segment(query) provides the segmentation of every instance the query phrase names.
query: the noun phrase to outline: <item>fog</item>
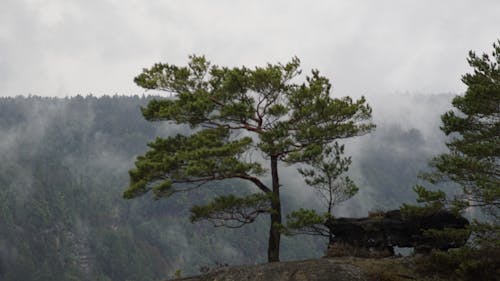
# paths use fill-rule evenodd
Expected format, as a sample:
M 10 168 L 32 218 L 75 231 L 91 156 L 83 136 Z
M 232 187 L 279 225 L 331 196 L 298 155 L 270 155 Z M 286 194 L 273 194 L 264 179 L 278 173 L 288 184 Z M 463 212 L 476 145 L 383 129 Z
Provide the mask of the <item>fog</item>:
M 498 37 L 500 3 L 496 0 L 400 1 L 396 0 L 316 1 L 222 1 L 52 0 L 3 0 L 0 18 L 0 279 L 13 280 L 47 279 L 68 280 L 82 273 L 93 280 L 155 280 L 173 275 L 178 269 L 193 275 L 202 266 L 212 266 L 216 263 L 252 263 L 265 261 L 267 218 L 260 218 L 256 224 L 237 230 L 215 229 L 208 223 L 189 224 L 189 206 L 184 203 L 199 204 L 232 188 L 254 190 L 253 186 L 218 182 L 222 189 L 155 201 L 148 195 L 128 202 L 121 197 L 128 183 L 128 170 L 133 168 L 135 157 L 147 151 L 147 142 L 157 137 L 190 132 L 187 126 L 146 122 L 138 110 L 149 98 L 130 99 L 105 95 L 157 95 L 134 85 L 133 79 L 144 68 L 157 62 L 184 65 L 191 54 L 206 55 L 215 65 L 257 67 L 266 63 L 288 62 L 294 55 L 301 59 L 304 74 L 315 68 L 332 81 L 332 96 L 366 97 L 373 110 L 373 122 L 378 126 L 371 134 L 341 141 L 352 160 L 349 175 L 361 189 L 357 195 L 335 208 L 334 216 L 365 217 L 370 210 L 398 208 L 402 203 L 414 203 L 413 185 L 421 182 L 417 175 L 432 157 L 446 151 L 446 137 L 440 130 L 440 115 L 450 110 L 452 97 L 465 91 L 459 77 L 470 70 L 466 60 L 468 51 L 487 52 Z M 298 206 L 325 210 L 314 190 L 306 185 L 294 166 L 281 165 L 279 169 L 285 213 Z M 282 256 L 284 260 L 322 256 L 325 242 L 304 237 L 282 239 Z M 262 159 L 257 151 L 248 157 Z
M 378 126 L 374 131 L 366 135 L 347 139 L 340 141 L 345 145 L 346 155 L 352 156 L 352 164 L 348 173 L 360 188 L 359 193 L 350 200 L 337 207 L 334 212 L 336 216 L 355 217 L 366 216 L 369 211 L 376 209 L 382 209 L 386 210 L 399 207 L 403 203 L 415 203 L 415 195 L 411 188 L 417 183 L 421 183 L 417 177 L 418 173 L 428 169 L 427 162 L 437 155 L 447 151 L 445 143 L 447 138 L 440 129 L 441 124 L 440 117 L 443 113 L 451 110 L 451 101 L 455 95 L 450 94 L 420 95 L 416 94 L 385 94 L 382 99 L 367 100 L 373 109 L 373 117 L 372 122 Z M 298 198 L 303 198 L 304 204 L 312 203 L 317 209 L 319 202 L 313 189 L 307 187 L 294 167 L 282 167 L 281 176 L 284 186 L 289 186 L 293 190 L 292 194 L 301 194 Z M 379 182 L 374 182 L 374 175 Z M 394 190 L 390 191 L 390 185 Z

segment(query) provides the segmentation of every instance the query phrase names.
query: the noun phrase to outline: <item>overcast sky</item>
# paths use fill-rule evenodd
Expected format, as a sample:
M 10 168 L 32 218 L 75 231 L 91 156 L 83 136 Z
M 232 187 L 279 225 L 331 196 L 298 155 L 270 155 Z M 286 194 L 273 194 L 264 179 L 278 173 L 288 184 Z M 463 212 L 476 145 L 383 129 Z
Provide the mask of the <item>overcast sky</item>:
M 189 54 L 205 54 L 213 63 L 221 65 L 260 65 L 267 62 L 284 62 L 296 55 L 302 60 L 303 69 L 316 68 L 332 79 L 334 95 L 366 95 L 369 100 L 382 93 L 461 93 L 464 89 L 459 77 L 468 70 L 466 59 L 467 51 L 490 52 L 492 43 L 500 37 L 500 0 L 445 0 L 437 1 L 413 0 L 274 1 L 270 0 L 254 1 L 217 0 L 183 1 L 108 0 L 0 0 L 0 96 L 28 95 L 59 96 L 117 94 L 143 94 L 143 90 L 134 85 L 133 79 L 142 69 L 160 61 L 184 65 Z

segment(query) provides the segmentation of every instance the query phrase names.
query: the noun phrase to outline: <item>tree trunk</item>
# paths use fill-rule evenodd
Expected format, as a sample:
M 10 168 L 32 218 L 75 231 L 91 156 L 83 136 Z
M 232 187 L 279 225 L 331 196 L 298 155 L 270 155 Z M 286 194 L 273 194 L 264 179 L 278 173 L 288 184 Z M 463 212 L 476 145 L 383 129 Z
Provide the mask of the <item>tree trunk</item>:
M 269 237 L 268 252 L 268 262 L 279 262 L 280 242 L 280 238 L 281 234 L 279 228 L 282 222 L 281 207 L 280 198 L 278 170 L 278 156 L 271 156 L 271 164 L 272 186 L 273 197 L 271 203 L 272 212 L 271 213 L 271 221 Z

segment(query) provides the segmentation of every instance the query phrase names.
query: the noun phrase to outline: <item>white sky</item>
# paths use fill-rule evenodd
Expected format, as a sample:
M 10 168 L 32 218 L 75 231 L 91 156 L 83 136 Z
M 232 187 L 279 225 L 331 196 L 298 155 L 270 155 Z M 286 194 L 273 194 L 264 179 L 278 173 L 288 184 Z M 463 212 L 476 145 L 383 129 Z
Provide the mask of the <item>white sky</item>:
M 142 69 L 160 61 L 176 64 L 185 64 L 189 54 L 205 54 L 213 63 L 221 65 L 259 65 L 269 62 L 285 62 L 295 55 L 302 60 L 304 72 L 316 68 L 332 80 L 334 95 L 366 95 L 369 100 L 381 94 L 463 92 L 460 76 L 469 70 L 465 59 L 468 51 L 490 52 L 492 43 L 500 37 L 500 0 L 439 0 L 407 0 L 281 1 L 263 0 L 259 1 L 213 0 L 188 1 L 102 0 L 0 0 L 0 96 L 28 95 L 55 96 L 118 94 L 143 94 L 143 90 L 134 85 L 133 79 Z

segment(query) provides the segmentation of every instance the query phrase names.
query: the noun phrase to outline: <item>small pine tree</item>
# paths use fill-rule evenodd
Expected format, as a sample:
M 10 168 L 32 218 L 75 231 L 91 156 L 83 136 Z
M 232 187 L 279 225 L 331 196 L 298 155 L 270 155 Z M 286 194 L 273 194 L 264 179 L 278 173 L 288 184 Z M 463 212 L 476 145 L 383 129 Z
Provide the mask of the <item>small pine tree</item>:
M 326 207 L 326 212 L 319 214 L 314 210 L 298 209 L 287 216 L 287 226 L 286 233 L 290 235 L 300 234 L 317 235 L 328 237 L 332 241 L 333 235 L 330 229 L 324 225 L 326 220 L 333 217 L 333 208 L 338 204 L 351 198 L 357 193 L 359 189 L 349 177 L 341 175 L 347 172 L 352 161 L 350 157 L 343 157 L 344 151 L 344 145 L 339 145 L 336 141 L 333 146 L 328 146 L 322 154 L 308 162 L 311 168 L 299 168 L 299 173 L 305 178 L 305 182 L 310 186 L 313 187 Z

